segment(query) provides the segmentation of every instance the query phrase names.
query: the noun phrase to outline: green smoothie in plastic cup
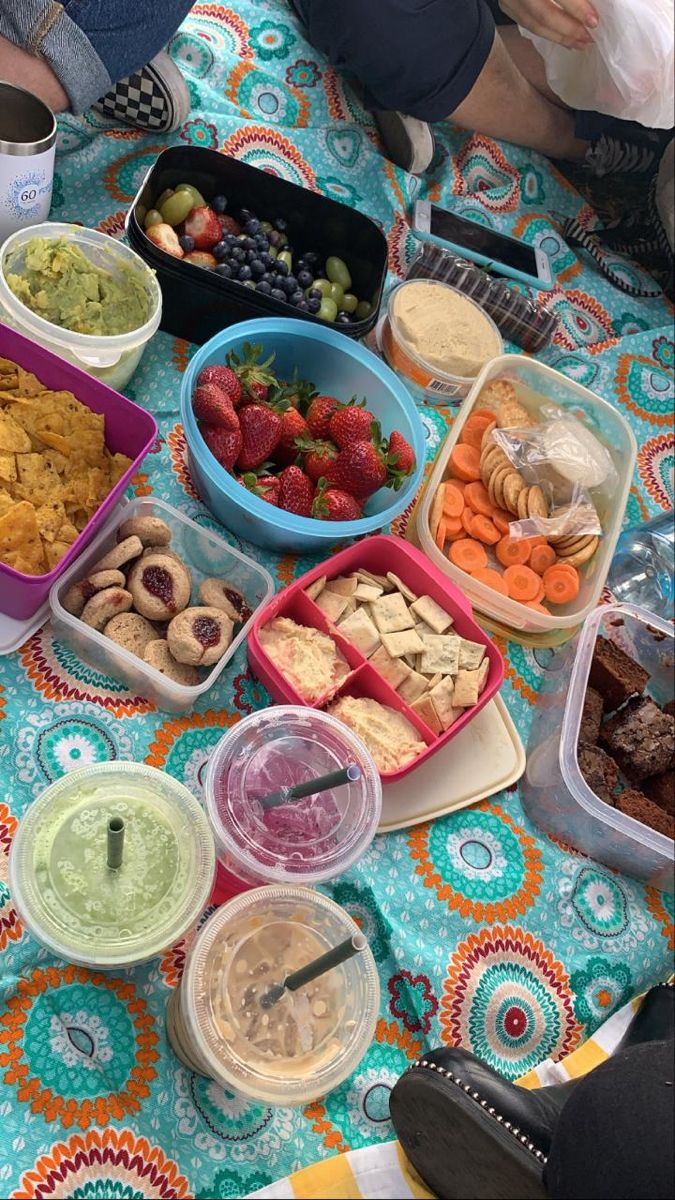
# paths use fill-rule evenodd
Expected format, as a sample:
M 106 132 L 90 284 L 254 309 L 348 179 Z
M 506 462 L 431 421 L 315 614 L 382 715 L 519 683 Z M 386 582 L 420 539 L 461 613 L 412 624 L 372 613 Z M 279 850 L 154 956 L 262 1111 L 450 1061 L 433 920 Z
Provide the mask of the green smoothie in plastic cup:
M 10 885 L 15 906 L 28 930 L 45 946 L 65 961 L 102 968 L 128 967 L 158 955 L 185 934 L 206 905 L 213 882 L 215 858 L 212 835 L 202 807 L 185 786 L 152 767 L 128 762 L 108 762 L 74 771 L 52 784 L 25 813 L 13 842 L 10 858 Z

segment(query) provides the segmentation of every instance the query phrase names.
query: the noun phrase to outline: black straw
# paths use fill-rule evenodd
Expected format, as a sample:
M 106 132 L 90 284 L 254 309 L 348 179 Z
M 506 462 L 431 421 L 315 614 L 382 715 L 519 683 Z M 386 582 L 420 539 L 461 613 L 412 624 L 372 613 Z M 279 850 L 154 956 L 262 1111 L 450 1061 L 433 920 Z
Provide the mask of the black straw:
M 303 798 L 329 789 L 358 781 L 361 776 L 360 767 L 355 763 L 351 763 L 346 767 L 326 774 L 279 790 L 261 798 L 258 802 L 263 809 L 269 809 L 297 799 Z
M 295 991 L 359 953 L 366 949 L 368 942 L 362 933 L 356 933 L 351 937 L 286 977 L 282 983 L 273 986 L 262 996 L 260 1002 L 262 1007 L 266 1009 L 271 1008 L 283 995 L 287 991 Z

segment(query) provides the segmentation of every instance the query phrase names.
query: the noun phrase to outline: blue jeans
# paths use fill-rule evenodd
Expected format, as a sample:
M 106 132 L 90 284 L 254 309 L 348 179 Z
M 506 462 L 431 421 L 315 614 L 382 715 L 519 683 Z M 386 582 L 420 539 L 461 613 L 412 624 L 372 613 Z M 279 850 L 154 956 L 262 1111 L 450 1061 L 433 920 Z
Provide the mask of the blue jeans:
M 72 112 L 81 113 L 110 89 L 112 85 L 150 61 L 174 34 L 192 7 L 192 0 L 61 0 L 3 0 L 0 4 L 0 35 L 21 48 L 42 58 L 48 62 L 70 99 Z

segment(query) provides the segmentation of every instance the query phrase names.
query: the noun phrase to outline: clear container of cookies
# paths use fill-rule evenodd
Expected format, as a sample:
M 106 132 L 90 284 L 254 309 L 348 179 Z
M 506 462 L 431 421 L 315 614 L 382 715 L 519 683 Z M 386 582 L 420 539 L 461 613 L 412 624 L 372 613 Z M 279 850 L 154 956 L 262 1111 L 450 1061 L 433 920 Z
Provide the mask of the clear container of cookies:
M 206 526 L 199 524 L 159 499 L 135 499 L 109 521 L 80 557 L 76 559 L 53 587 L 49 596 L 54 634 L 96 671 L 125 685 L 131 697 L 145 699 L 160 709 L 172 712 L 189 711 L 200 697 L 211 689 L 246 637 L 256 613 L 270 598 L 274 590 L 272 578 L 266 570 Z M 114 640 L 103 631 L 88 624 L 72 611 L 66 600 L 69 589 L 90 577 L 93 567 L 106 556 L 117 553 L 119 527 L 141 518 L 157 518 L 171 531 L 169 546 L 157 546 L 157 553 L 168 552 L 177 557 L 187 570 L 190 583 L 189 604 L 210 612 L 209 603 L 198 594 L 208 580 L 227 584 L 235 601 L 241 603 L 242 619 L 234 620 L 231 641 L 217 661 L 195 667 L 177 664 L 168 650 L 166 622 L 150 616 L 149 621 L 156 633 L 156 644 L 148 654 L 149 662 L 130 649 L 131 639 L 119 633 L 120 640 Z M 132 564 L 122 564 L 124 574 Z M 118 579 L 119 588 L 127 589 Z M 122 621 L 123 610 L 117 620 Z
M 525 356 L 501 355 L 483 369 L 459 411 L 451 431 L 436 457 L 433 468 L 419 500 L 409 537 L 418 543 L 433 563 L 464 591 L 485 626 L 501 635 L 531 646 L 557 645 L 572 636 L 599 602 L 620 532 L 633 475 L 637 452 L 635 437 L 626 421 L 613 405 L 556 370 Z M 432 508 L 439 485 L 448 478 L 450 458 L 461 437 L 464 425 L 473 412 L 482 408 L 481 393 L 487 385 L 498 380 L 511 384 L 517 400 L 533 419 L 537 421 L 540 408 L 553 406 L 579 419 L 609 453 L 618 479 L 618 484 L 611 497 L 598 511 L 603 533 L 592 556 L 580 566 L 580 588 L 575 598 L 547 613 L 503 594 L 456 566 L 436 545 L 431 526 Z
M 611 868 L 665 891 L 673 892 L 673 840 L 601 798 L 589 785 L 579 766 L 580 727 L 593 656 L 599 636 L 616 645 L 648 675 L 643 692 L 661 707 L 674 701 L 675 638 L 672 625 L 645 609 L 627 604 L 598 606 L 586 620 L 577 635 L 556 651 L 546 670 L 536 704 L 527 747 L 527 767 L 520 786 L 523 805 L 529 817 L 548 834 Z M 609 687 L 604 685 L 605 711 L 614 710 L 621 696 L 612 700 Z

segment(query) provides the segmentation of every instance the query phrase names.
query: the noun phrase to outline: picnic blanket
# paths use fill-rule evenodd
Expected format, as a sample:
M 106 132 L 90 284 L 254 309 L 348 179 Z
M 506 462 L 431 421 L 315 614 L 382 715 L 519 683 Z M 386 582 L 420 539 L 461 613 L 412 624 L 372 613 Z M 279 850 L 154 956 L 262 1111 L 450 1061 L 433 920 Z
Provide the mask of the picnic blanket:
M 393 1139 L 387 1094 L 407 1063 L 441 1041 L 465 1044 L 513 1080 L 546 1058 L 566 1056 L 616 1008 L 669 973 L 674 941 L 673 899 L 596 864 L 540 834 L 523 813 L 517 788 L 429 825 L 376 838 L 367 855 L 326 891 L 358 920 L 367 935 L 380 971 L 382 1004 L 374 1042 L 354 1075 L 335 1092 L 303 1110 L 257 1105 L 183 1069 L 168 1047 L 163 1023 L 167 999 L 179 981 L 190 937 L 150 964 L 115 977 L 52 960 L 22 929 L 7 886 L 7 853 L 18 822 L 32 800 L 62 773 L 91 762 L 119 758 L 148 762 L 173 774 L 199 795 L 207 755 L 229 726 L 270 699 L 248 669 L 243 649 L 191 715 L 168 716 L 91 669 L 56 641 L 48 626 L 0 663 L 0 1190 L 4 1196 L 128 1200 L 138 1197 L 235 1197 L 254 1191 L 316 1160 Z M 381 223 L 388 237 L 391 276 L 401 275 L 414 247 L 404 214 L 419 184 L 386 161 L 356 91 L 312 51 L 284 0 L 239 0 L 234 9 L 223 3 L 198 3 L 170 47 L 189 83 L 193 111 L 182 129 L 170 138 L 148 137 L 93 114 L 61 118 L 52 218 L 77 220 L 121 238 L 126 209 L 157 153 L 169 143 L 210 146 L 359 208 Z M 635 300 L 612 288 L 590 262 L 566 246 L 556 228 L 561 215 L 575 215 L 591 228 L 594 215 L 557 171 L 541 156 L 448 128 L 438 130 L 443 161 L 420 192 L 490 225 L 547 246 L 558 284 L 546 301 L 557 312 L 561 328 L 546 360 L 614 402 L 636 432 L 640 455 L 625 520 L 633 524 L 673 504 L 673 310 L 661 299 Z M 162 433 L 133 485 L 136 494 L 162 497 L 205 526 L 216 527 L 189 480 L 178 413 L 179 382 L 194 347 L 160 333 L 151 343 L 126 393 L 155 414 Z M 504 645 L 507 675 L 502 694 L 525 741 L 533 702 L 552 652 Z M 270 569 L 279 589 L 308 568 L 312 560 L 275 557 L 243 545 Z M 430 460 L 452 420 L 452 410 L 422 411 Z M 639 271 L 628 262 L 621 269 L 635 282 Z

